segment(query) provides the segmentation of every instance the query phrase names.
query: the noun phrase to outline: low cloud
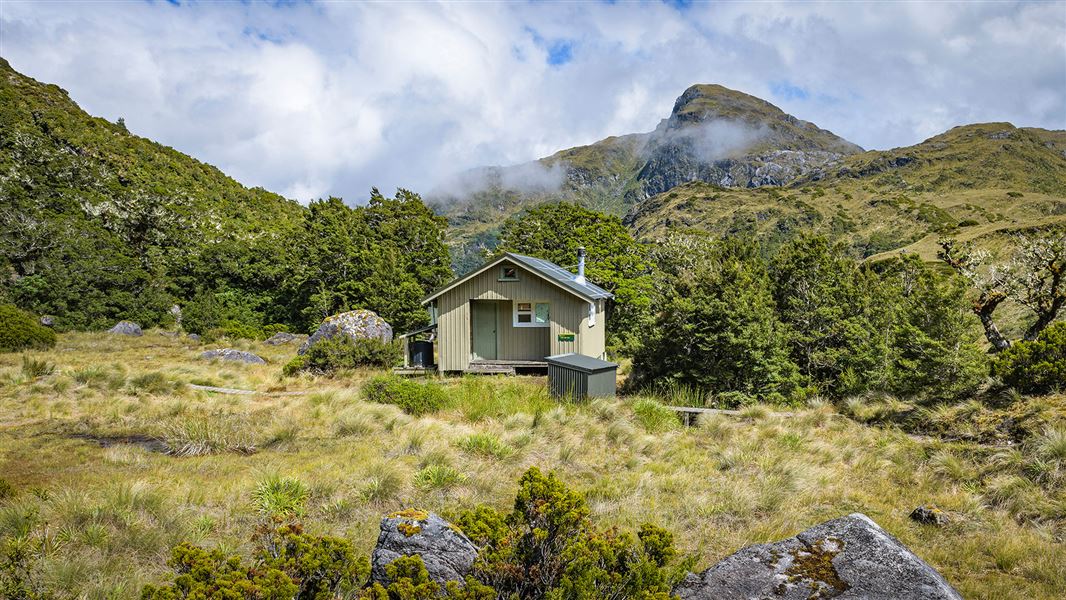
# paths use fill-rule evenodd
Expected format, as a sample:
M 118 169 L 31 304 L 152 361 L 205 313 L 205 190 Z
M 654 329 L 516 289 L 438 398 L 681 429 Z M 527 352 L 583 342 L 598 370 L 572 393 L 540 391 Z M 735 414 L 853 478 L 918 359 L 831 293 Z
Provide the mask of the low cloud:
M 529 194 L 548 194 L 560 191 L 566 179 L 566 166 L 562 163 L 556 163 L 549 166 L 537 161 L 505 167 L 481 167 L 464 171 L 446 179 L 428 192 L 427 196 L 438 200 L 449 201 L 461 201 L 480 193 L 492 190 L 506 190 Z
M 651 136 L 651 141 L 646 151 L 648 155 L 665 146 L 679 146 L 692 157 L 703 163 L 712 163 L 727 158 L 735 157 L 744 153 L 768 134 L 768 130 L 762 126 L 754 126 L 741 122 L 722 119 L 714 119 L 695 124 L 690 124 L 683 127 L 662 127 Z

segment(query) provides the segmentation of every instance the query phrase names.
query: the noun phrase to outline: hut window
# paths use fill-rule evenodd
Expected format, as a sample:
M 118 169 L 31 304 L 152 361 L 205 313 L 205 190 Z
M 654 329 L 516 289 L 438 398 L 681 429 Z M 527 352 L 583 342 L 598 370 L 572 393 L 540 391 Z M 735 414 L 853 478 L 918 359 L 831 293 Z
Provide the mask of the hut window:
M 546 302 L 527 302 L 519 301 L 514 304 L 514 321 L 513 323 L 515 327 L 548 327 L 550 324 L 550 305 Z
M 588 327 L 595 327 L 596 323 L 597 306 L 595 302 L 590 302 L 588 305 L 589 309 L 588 316 Z
M 502 281 L 517 281 L 518 279 L 517 268 L 513 266 L 502 266 L 501 268 L 499 280 Z

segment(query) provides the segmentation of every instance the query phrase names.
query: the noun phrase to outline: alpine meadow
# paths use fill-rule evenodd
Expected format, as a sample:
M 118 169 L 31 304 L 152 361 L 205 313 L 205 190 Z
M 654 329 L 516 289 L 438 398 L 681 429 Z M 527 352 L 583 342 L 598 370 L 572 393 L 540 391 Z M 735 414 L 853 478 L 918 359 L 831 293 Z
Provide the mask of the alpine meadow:
M 756 4 L 61 3 L 71 14 L 13 1 L 0 17 L 0 598 L 13 600 L 841 600 L 1061 599 L 1066 588 L 1066 131 L 1061 118 L 1023 123 L 960 121 L 986 98 L 967 98 L 966 111 L 945 95 L 939 113 L 869 116 L 886 129 L 929 130 L 951 113 L 951 125 L 912 145 L 870 151 L 804 118 L 832 115 L 835 131 L 851 106 L 886 106 L 856 91 L 850 96 L 812 74 L 805 87 L 770 78 L 774 103 L 718 83 L 686 82 L 652 115 L 632 61 L 687 62 L 656 22 L 624 23 L 609 18 L 667 13 L 679 23 L 709 12 L 805 39 L 840 67 L 839 80 L 866 78 L 828 41 L 835 13 L 853 14 L 872 47 L 889 38 L 917 53 L 921 33 L 887 35 L 891 26 L 857 18 L 864 9 L 904 14 L 903 6 L 759 5 L 780 18 L 748 13 Z M 128 73 L 100 66 L 118 89 L 154 80 L 122 101 L 175 94 L 216 127 L 217 140 L 202 141 L 208 127 L 182 129 L 178 151 L 83 109 L 123 95 L 77 70 L 27 67 L 90 51 L 87 34 L 106 24 L 116 48 L 130 43 Z M 556 106 L 535 95 L 513 110 L 509 95 L 527 89 L 525 64 L 543 54 L 535 75 L 578 90 L 630 80 L 616 105 L 594 109 L 661 120 L 650 130 L 545 141 L 564 126 L 538 117 L 545 125 L 529 138 L 519 128 Z M 249 79 L 222 77 L 248 45 L 272 53 L 266 68 L 285 89 L 255 90 L 254 105 L 284 116 L 285 127 L 254 133 L 228 101 Z M 975 62 L 975 43 L 1027 10 L 1052 9 L 1054 39 L 1035 35 L 1012 45 L 1052 49 L 1054 72 L 1066 73 L 1066 4 L 982 7 L 995 13 L 974 38 L 952 38 L 950 50 Z M 401 25 L 393 57 L 337 35 L 360 20 L 344 11 L 389 16 Z M 358 127 L 337 125 L 325 137 L 300 107 L 333 101 L 314 94 L 319 81 L 354 95 L 342 110 L 359 114 Z M 312 199 L 245 185 L 289 177 L 290 148 L 301 147 L 298 168 L 326 191 Z M 708 44 L 736 44 L 730 62 L 761 65 L 774 41 L 746 46 L 711 25 L 690 25 Z M 1066 115 L 1066 78 L 1009 102 Z M 469 168 L 467 145 L 490 157 L 499 144 L 526 143 L 501 165 Z M 552 24 L 497 25 L 492 34 L 473 34 L 502 15 L 571 15 Z M 153 60 L 189 52 L 189 65 L 144 79 Z M 509 87 L 482 88 L 498 61 L 514 61 Z M 464 66 L 457 78 L 472 96 L 456 96 L 432 70 Z M 242 172 L 236 179 L 193 156 L 220 156 Z M 158 30 L 134 16 L 166 13 L 178 19 Z M 399 121 L 376 101 L 413 102 Z M 914 2 L 905 8 L 940 20 L 939 6 Z M 452 161 L 431 174 L 424 157 L 435 151 Z M 382 180 L 340 198 L 367 171 Z M 599 36 L 622 36 L 598 64 Z M 40 28 L 56 52 L 44 53 L 29 33 Z M 279 144 L 278 155 L 256 156 L 255 144 Z M 490 106 L 479 118 L 476 105 L 453 100 L 477 96 Z M 884 70 L 885 98 L 902 62 Z M 317 164 L 350 161 L 342 177 Z M 1006 74 L 1014 63 L 989 61 L 987 70 Z M 171 122 L 167 106 L 152 106 L 160 124 Z M 484 118 L 475 136 L 457 122 Z M 529 42 L 501 42 L 509 26 Z M 134 35 L 154 37 L 138 55 Z M 315 68 L 293 67 L 317 51 Z M 385 191 L 397 172 L 411 180 Z M 1001 102 L 1001 90 L 987 90 L 988 103 Z

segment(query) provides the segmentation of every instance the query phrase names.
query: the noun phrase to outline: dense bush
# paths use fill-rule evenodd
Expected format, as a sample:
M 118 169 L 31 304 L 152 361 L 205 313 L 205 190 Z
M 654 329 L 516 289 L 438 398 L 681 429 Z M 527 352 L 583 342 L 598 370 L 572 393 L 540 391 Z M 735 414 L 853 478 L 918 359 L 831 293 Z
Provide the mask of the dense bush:
M 358 596 L 362 600 L 495 600 L 498 596 L 493 589 L 468 576 L 461 586 L 458 582 L 448 582 L 442 591 L 440 584 L 430 579 L 428 572 L 421 557 L 417 555 L 400 557 L 386 566 L 385 571 L 389 582 L 387 586 L 375 582 Z
M 740 391 L 766 400 L 783 401 L 797 398 L 800 393 L 800 374 L 789 356 L 785 326 L 776 315 L 770 279 L 764 262 L 753 245 L 731 240 L 711 247 L 695 269 L 690 278 L 675 280 L 671 296 L 663 300 L 663 309 L 654 329 L 655 333 L 635 355 L 630 383 L 631 388 L 679 384 L 707 390 Z
M 54 347 L 56 340 L 56 334 L 50 329 L 42 325 L 31 315 L 12 305 L 0 305 L 0 352 L 10 352 L 31 349 L 45 349 Z
M 174 600 L 196 598 L 253 598 L 257 600 L 329 600 L 333 598 L 350 596 L 364 584 L 369 574 L 370 566 L 366 557 L 357 557 L 350 542 L 340 538 L 304 534 L 301 525 L 274 520 L 260 527 L 254 540 L 256 547 L 254 561 L 250 564 L 238 555 L 227 556 L 220 549 L 206 550 L 188 543 L 176 545 L 168 563 L 175 571 L 173 584 L 160 586 L 148 585 L 142 591 L 142 600 Z
M 386 343 L 374 338 L 353 340 L 344 335 L 331 339 L 322 339 L 310 346 L 305 354 L 294 357 L 283 369 L 284 375 L 293 375 L 304 370 L 317 374 L 329 374 L 342 369 L 351 369 L 361 367 L 373 367 L 386 368 L 394 366 L 402 361 L 402 346 L 396 341 Z
M 364 399 L 370 402 L 395 405 L 402 409 L 405 413 L 417 416 L 437 411 L 444 407 L 448 402 L 447 395 L 441 386 L 434 383 L 419 383 L 410 380 L 389 375 L 381 375 L 370 379 L 362 386 L 362 394 Z
M 565 486 L 553 473 L 546 476 L 534 466 L 523 475 L 512 511 L 505 516 L 484 505 L 464 513 L 457 521 L 458 526 L 482 548 L 476 561 L 474 576 L 480 581 L 493 587 L 499 598 L 530 599 L 564 599 L 635 598 L 668 600 L 673 586 L 691 566 L 691 561 L 677 561 L 671 533 L 651 525 L 643 525 L 636 537 L 613 529 L 599 530 L 590 522 L 588 505 L 581 495 Z
M 630 390 L 692 389 L 699 398 L 716 398 L 718 404 L 745 403 L 748 397 L 770 402 L 795 401 L 814 393 L 837 399 L 868 391 L 885 391 L 914 398 L 949 399 L 972 393 L 988 376 L 987 360 L 979 343 L 979 324 L 966 303 L 960 279 L 935 270 L 915 256 L 895 257 L 872 266 L 861 264 L 847 254 L 847 248 L 814 236 L 801 236 L 785 245 L 768 262 L 756 243 L 734 240 L 718 241 L 701 238 L 667 240 L 653 255 L 658 267 L 659 312 L 654 332 L 634 357 L 632 374 L 627 383 Z
M 1060 322 L 1050 326 L 1042 331 L 1034 341 L 1018 341 L 1009 348 L 999 354 L 993 364 L 993 374 L 1001 378 L 1007 384 L 1025 393 L 1042 393 L 1058 388 L 1066 387 L 1066 322 Z

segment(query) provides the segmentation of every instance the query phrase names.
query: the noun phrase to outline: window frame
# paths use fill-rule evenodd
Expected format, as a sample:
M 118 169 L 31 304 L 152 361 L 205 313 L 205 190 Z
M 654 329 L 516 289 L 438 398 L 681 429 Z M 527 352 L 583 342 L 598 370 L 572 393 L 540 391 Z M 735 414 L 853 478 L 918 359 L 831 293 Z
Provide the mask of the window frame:
M 517 328 L 543 328 L 550 327 L 551 323 L 551 303 L 546 300 L 514 300 L 512 303 L 512 325 Z M 537 322 L 537 305 L 547 305 L 547 320 L 542 323 Z M 519 322 L 519 313 L 528 313 L 530 316 L 530 322 Z M 530 304 L 530 311 L 519 311 L 519 304 Z
M 519 281 L 518 267 L 514 265 L 501 265 L 498 278 L 498 281 L 504 282 L 508 282 Z M 512 269 L 514 273 L 513 277 L 507 277 L 505 274 L 508 269 Z

